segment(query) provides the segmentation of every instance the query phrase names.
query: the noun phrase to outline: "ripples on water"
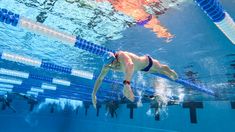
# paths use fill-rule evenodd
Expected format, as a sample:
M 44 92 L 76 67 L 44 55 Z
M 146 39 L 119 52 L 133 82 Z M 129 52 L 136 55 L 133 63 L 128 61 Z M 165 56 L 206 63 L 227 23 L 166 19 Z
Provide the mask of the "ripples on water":
M 94 0 L 0 0 L 0 4 L 1 8 L 5 8 L 14 12 L 22 14 L 21 15 L 54 28 L 77 36 L 78 35 L 87 40 L 99 44 L 103 44 L 110 40 L 115 40 L 123 37 L 122 32 L 128 28 L 134 26 L 136 24 L 133 18 L 115 10 L 109 2 L 97 2 Z M 19 28 L 15 28 L 7 25 L 0 25 L 0 32 L 2 41 L 1 46 L 1 51 L 7 51 L 47 60 L 54 63 L 66 66 L 69 66 L 86 70 L 96 70 L 97 64 L 97 57 L 86 52 L 75 48 L 64 45 L 60 42 L 46 37 L 31 33 Z M 155 5 L 153 4 L 147 7 L 146 10 L 157 16 L 165 13 L 167 9 L 173 5 L 177 5 L 176 0 L 165 0 L 160 2 L 160 4 Z

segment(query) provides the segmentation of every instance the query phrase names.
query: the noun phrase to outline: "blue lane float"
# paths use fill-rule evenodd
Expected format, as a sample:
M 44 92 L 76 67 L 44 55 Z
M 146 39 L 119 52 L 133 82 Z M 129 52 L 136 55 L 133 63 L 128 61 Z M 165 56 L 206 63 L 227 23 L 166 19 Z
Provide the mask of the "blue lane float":
M 58 39 L 73 46 L 97 55 L 103 57 L 107 57 L 105 53 L 110 52 L 111 52 L 115 53 L 116 51 L 115 50 L 111 50 L 104 47 L 87 41 L 79 37 L 70 35 L 62 32 L 60 32 L 52 28 L 46 26 L 40 23 L 32 21 L 32 20 L 22 17 L 19 17 L 16 27 L 18 25 L 23 28 L 27 29 L 31 31 L 40 33 L 41 34 L 46 36 L 50 36 Z M 214 92 L 204 87 L 202 87 L 196 84 L 194 84 L 186 80 L 179 78 L 181 79 L 174 81 L 187 87 L 189 86 L 192 88 L 210 95 L 215 95 Z M 5 19 L 6 21 L 5 15 L 0 14 L 5 17 L 3 22 L 7 23 L 6 22 Z M 34 64 L 41 66 L 41 62 L 37 63 Z M 156 74 L 159 76 L 165 78 L 164 76 Z M 71 70 L 66 70 L 66 72 L 69 71 Z M 4 12 L 8 12 L 10 11 L 6 11 Z M 170 79 L 168 78 L 166 77 L 166 79 Z M 207 92 L 210 91 L 212 92 Z
M 60 72 L 68 74 L 72 74 L 72 68 L 69 68 L 56 65 L 48 62 L 43 62 L 42 60 L 42 63 L 40 67 L 42 68 L 54 70 L 60 71 Z
M 92 91 L 92 88 L 88 86 L 82 85 L 65 80 L 55 78 L 44 76 L 28 73 L 19 71 L 0 68 L 0 75 L 6 75 L 8 76 L 22 78 L 27 79 L 31 79 L 44 82 L 51 83 L 48 85 L 53 85 L 57 87 L 56 85 L 60 85 L 60 90 L 72 93 L 82 93 L 87 95 L 88 96 L 89 96 L 91 91 Z M 45 85 L 39 86 L 28 83 L 26 83 L 31 81 L 29 80 L 25 81 L 27 80 L 14 79 L 2 78 L 0 76 L 0 82 L 5 83 L 7 83 L 13 85 L 20 85 L 23 87 L 27 87 L 31 86 L 35 88 L 43 90 L 44 89 L 41 89 L 46 87 Z M 102 95 L 106 96 L 113 93 L 112 91 L 102 90 L 101 88 Z M 75 88 L 74 90 L 70 89 L 69 89 L 65 87 Z M 54 88 L 55 91 L 58 88 Z M 62 88 L 63 87 L 64 87 L 66 88 Z M 48 89 L 47 87 L 46 89 Z M 112 99 L 114 99 L 113 97 Z
M 207 15 L 214 23 L 226 36 L 234 45 L 235 43 L 235 23 L 233 19 L 230 16 L 223 8 L 219 0 L 195 0 L 195 1 L 198 5 Z
M 44 89 L 39 85 L 35 85 L 30 83 L 26 83 L 25 81 L 20 85 L 14 84 L 10 84 L 0 83 L 0 91 L 12 93 L 11 92 L 23 93 L 34 96 L 36 98 L 38 98 L 38 96 L 48 94 L 46 95 L 51 95 L 51 97 L 64 97 L 66 96 L 69 100 L 69 98 L 72 99 L 91 99 L 90 93 L 78 91 L 72 91 L 66 88 L 59 88 L 59 89 L 55 91 L 56 90 L 50 90 Z M 112 97 L 105 95 L 106 96 L 100 95 L 98 94 L 97 96 L 99 100 L 97 101 L 110 100 L 114 100 L 118 99 L 116 97 Z M 75 93 L 77 94 L 74 94 Z
M 164 75 L 158 74 L 154 73 L 156 74 L 152 74 L 169 80 L 175 81 L 175 82 L 184 86 L 189 87 L 195 90 L 208 94 L 208 95 L 217 96 L 215 92 L 212 90 L 207 88 L 203 85 L 196 84 L 185 79 L 179 77 L 177 80 L 173 80 L 168 77 Z
M 19 14 L 14 14 L 13 12 L 9 11 L 6 9 L 1 9 L 0 7 L 0 22 L 3 22 L 7 24 L 11 24 L 13 26 L 17 26 L 19 19 Z
M 208 16 L 213 22 L 218 22 L 222 21 L 225 17 L 224 8 L 223 10 L 222 6 L 218 0 L 195 0 L 201 8 Z
M 115 53 L 115 51 L 113 50 L 108 49 L 102 46 L 97 45 L 93 43 L 87 41 L 83 39 L 78 36 L 76 38 L 75 47 L 77 47 L 83 50 L 89 51 L 91 53 L 95 54 L 99 56 L 103 56 L 102 57 L 106 54 L 104 53 L 110 52 Z
M 47 62 L 46 62 L 42 60 L 26 57 L 10 53 L 9 53 L 4 52 L 0 53 L 0 59 L 11 61 L 23 64 L 30 66 L 33 66 L 38 68 L 42 68 L 47 70 L 54 71 L 67 74 L 74 76 L 75 76 L 91 80 L 93 79 L 93 73 L 82 70 L 80 70 L 68 67 L 61 66 Z
M 104 47 L 93 43 L 83 39 L 78 36 L 74 36 L 70 35 L 57 31 L 56 30 L 41 24 L 41 23 L 32 21 L 23 17 L 21 17 L 17 14 L 11 13 L 13 12 L 6 10 L 8 9 L 0 9 L 0 21 L 5 23 L 7 24 L 11 24 L 14 26 L 21 25 L 19 26 L 30 30 L 31 30 L 35 32 L 39 32 L 47 36 L 49 35 L 56 38 L 69 43 L 73 45 L 75 47 L 77 47 L 83 50 L 85 50 L 96 55 L 101 56 L 105 55 L 106 52 L 111 52 L 115 53 L 115 51 L 113 50 L 108 49 Z

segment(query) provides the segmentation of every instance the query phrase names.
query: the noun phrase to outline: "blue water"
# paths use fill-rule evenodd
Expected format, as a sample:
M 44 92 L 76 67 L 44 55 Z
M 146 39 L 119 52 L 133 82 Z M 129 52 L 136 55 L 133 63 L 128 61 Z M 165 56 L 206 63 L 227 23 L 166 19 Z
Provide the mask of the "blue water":
M 66 2 L 65 0 L 52 0 L 53 6 L 44 4 L 50 2 L 42 0 L 0 0 L 0 8 L 5 8 L 35 21 L 41 12 L 46 12 L 46 17 L 43 23 L 58 30 L 74 35 L 78 35 L 87 40 L 104 46 L 110 49 L 130 51 L 139 55 L 143 55 L 148 54 L 157 59 L 162 63 L 168 65 L 178 73 L 182 77 L 204 85 L 219 94 L 218 98 L 213 97 L 172 82 L 164 80 L 160 80 L 172 95 L 177 96 L 184 95 L 184 101 L 204 101 L 204 109 L 197 109 L 198 120 L 198 124 L 194 124 L 190 123 L 188 109 L 182 109 L 180 105 L 171 107 L 165 112 L 169 115 L 157 123 L 154 118 L 146 115 L 148 104 L 144 104 L 144 106 L 135 110 L 134 119 L 129 119 L 129 111 L 124 104 L 118 111 L 118 119 L 113 119 L 105 115 L 106 111 L 104 106 L 102 106 L 99 117 L 95 117 L 96 111 L 90 106 L 87 117 L 84 114 L 84 107 L 79 109 L 77 115 L 70 109 L 56 110 L 52 115 L 51 106 L 30 113 L 27 111 L 28 105 L 24 100 L 17 98 L 13 100 L 13 104 L 18 113 L 14 113 L 9 109 L 0 111 L 0 118 L 1 126 L 0 131 L 5 132 L 26 131 L 70 132 L 79 131 L 142 131 L 198 131 L 202 128 L 203 131 L 213 130 L 218 132 L 223 130 L 230 131 L 234 131 L 235 121 L 233 117 L 235 112 L 230 106 L 229 101 L 235 100 L 234 79 L 234 53 L 235 47 L 201 10 L 193 1 L 182 2 L 177 6 L 169 8 L 165 14 L 159 16 L 161 23 L 170 30 L 175 36 L 171 42 L 167 43 L 162 39 L 156 38 L 153 32 L 140 26 L 135 26 L 132 19 L 118 12 L 114 12 L 109 4 L 94 4 L 93 1 Z M 66 45 L 59 41 L 27 31 L 19 27 L 14 27 L 0 23 L 0 52 L 7 52 L 39 59 L 66 67 L 70 67 L 95 73 L 97 75 L 102 65 L 102 61 L 100 57 L 91 54 L 85 51 Z M 94 81 L 88 81 L 74 77 L 16 63 L 0 60 L 0 67 L 54 77 L 72 81 L 92 88 Z M 136 86 L 152 87 L 155 77 L 151 75 L 147 75 L 137 72 L 133 78 Z M 235 19 L 235 0 L 221 0 L 223 6 L 233 19 Z M 76 95 L 76 88 L 71 88 L 61 87 L 62 90 L 50 95 L 57 94 L 63 97 L 69 98 Z M 122 74 L 112 72 L 107 76 L 116 80 L 122 80 Z M 103 90 L 110 90 L 111 85 L 105 84 Z M 32 84 L 40 84 L 41 82 L 30 80 Z M 122 90 L 119 86 L 117 91 Z M 113 87 L 111 90 L 116 91 Z

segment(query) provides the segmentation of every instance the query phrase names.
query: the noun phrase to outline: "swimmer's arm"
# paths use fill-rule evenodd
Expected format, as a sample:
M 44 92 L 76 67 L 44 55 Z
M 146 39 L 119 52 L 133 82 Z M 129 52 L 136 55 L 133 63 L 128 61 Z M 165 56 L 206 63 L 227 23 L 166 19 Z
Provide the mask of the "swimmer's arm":
M 120 52 L 122 53 L 119 53 L 119 58 L 118 58 L 120 61 L 121 63 L 122 61 L 125 68 L 124 70 L 126 71 L 124 72 L 125 74 L 124 80 L 131 81 L 132 76 L 134 71 L 134 64 L 130 57 L 124 53 Z
M 92 94 L 95 95 L 96 95 L 97 92 L 104 78 L 110 69 L 108 66 L 104 66 L 101 71 L 101 72 L 96 81 L 94 87 Z
M 124 77 L 124 81 L 126 81 L 122 83 L 124 83 L 124 86 L 123 93 L 126 98 L 132 102 L 134 102 L 135 98 L 134 99 L 134 94 L 131 88 L 130 82 L 133 74 L 134 72 L 134 64 L 132 60 L 126 53 L 122 52 L 120 52 L 118 56 L 118 59 L 122 66 L 123 64 L 124 68 L 123 71 L 125 75 Z

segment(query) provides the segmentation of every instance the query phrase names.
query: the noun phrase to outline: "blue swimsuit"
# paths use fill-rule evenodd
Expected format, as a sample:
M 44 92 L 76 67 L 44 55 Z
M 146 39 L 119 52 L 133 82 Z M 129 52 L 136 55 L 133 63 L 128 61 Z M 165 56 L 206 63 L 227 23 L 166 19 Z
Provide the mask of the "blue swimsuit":
M 147 56 L 149 61 L 149 63 L 145 68 L 140 71 L 143 71 L 148 72 L 152 66 L 153 65 L 153 61 L 151 57 L 149 56 Z
M 137 22 L 136 21 L 137 25 L 143 26 L 149 22 L 152 18 L 152 15 L 149 15 L 147 18 L 147 19 Z

